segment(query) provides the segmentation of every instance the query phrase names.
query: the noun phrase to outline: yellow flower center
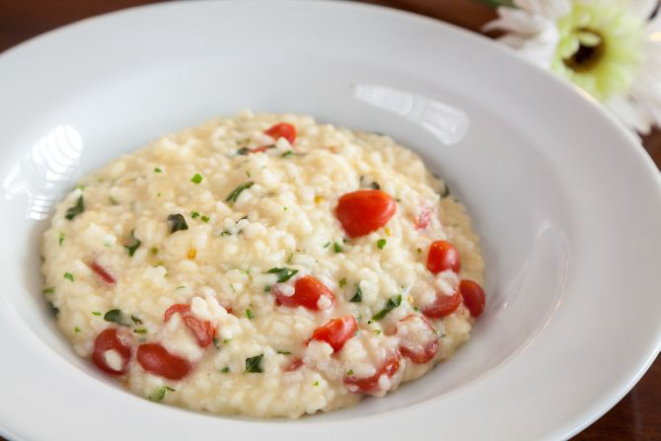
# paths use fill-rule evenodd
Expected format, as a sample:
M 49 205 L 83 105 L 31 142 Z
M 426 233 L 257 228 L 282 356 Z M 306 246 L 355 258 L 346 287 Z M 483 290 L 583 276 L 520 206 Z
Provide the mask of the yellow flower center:
M 557 23 L 560 37 L 552 67 L 558 73 L 568 78 L 596 98 L 603 101 L 614 95 L 626 93 L 641 66 L 645 33 L 645 22 L 638 19 L 630 13 L 625 0 L 595 0 L 588 2 L 574 0 L 572 10 Z

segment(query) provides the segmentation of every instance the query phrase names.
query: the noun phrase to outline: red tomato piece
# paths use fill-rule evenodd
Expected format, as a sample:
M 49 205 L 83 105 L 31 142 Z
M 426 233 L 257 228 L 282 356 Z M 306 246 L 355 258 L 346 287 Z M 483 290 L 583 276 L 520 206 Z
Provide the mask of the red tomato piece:
M 277 289 L 277 284 L 273 290 L 275 296 L 278 303 L 285 306 L 292 307 L 302 306 L 311 310 L 319 310 L 318 302 L 320 298 L 324 296 L 328 298 L 331 305 L 334 303 L 335 296 L 329 288 L 316 278 L 311 276 L 306 276 L 296 280 L 294 288 L 294 294 L 290 296 L 285 295 Z
M 459 254 L 455 247 L 450 242 L 440 240 L 432 243 L 429 249 L 427 261 L 427 267 L 429 271 L 435 274 L 446 270 L 450 270 L 458 274 L 461 268 Z
M 170 353 L 162 345 L 155 343 L 147 343 L 139 346 L 137 353 L 137 360 L 144 370 L 153 374 L 172 380 L 178 380 L 184 377 L 190 371 L 192 367 L 189 361 L 183 358 Z
M 331 320 L 324 325 L 316 329 L 313 333 L 311 340 L 317 340 L 326 342 L 333 348 L 334 352 L 340 351 L 348 339 L 354 336 L 358 328 L 356 319 L 352 316 L 343 317 Z
M 392 217 L 395 213 L 397 207 L 395 202 L 390 195 L 380 190 L 359 190 L 343 195 L 339 200 L 336 212 L 337 217 L 349 237 L 353 238 L 363 236 L 377 230 L 386 224 Z
M 190 310 L 190 306 L 186 304 L 174 304 L 165 311 L 164 316 L 164 322 L 168 322 L 172 316 L 176 313 L 183 313 L 181 314 L 188 313 Z
M 89 266 L 92 270 L 105 282 L 110 285 L 116 284 L 116 281 L 112 275 L 104 268 L 97 263 L 98 262 L 92 261 Z
M 109 328 L 101 332 L 96 338 L 92 356 L 92 360 L 98 368 L 107 373 L 114 375 L 122 375 L 126 373 L 128 364 L 130 360 L 132 351 L 130 346 L 122 342 L 115 328 Z M 106 352 L 113 350 L 121 357 L 122 361 L 121 369 L 117 370 L 108 365 L 106 361 Z
M 478 318 L 483 312 L 485 307 L 486 297 L 485 291 L 483 289 L 478 283 L 470 280 L 460 280 L 459 289 L 465 305 L 468 309 L 471 315 Z
M 178 313 L 182 314 L 182 319 L 187 328 L 193 335 L 199 346 L 203 348 L 208 346 L 213 343 L 213 338 L 216 334 L 216 330 L 214 326 L 211 322 L 197 318 L 190 310 L 190 306 L 185 304 L 175 304 L 167 309 L 164 315 L 164 322 L 169 321 L 173 314 Z
M 431 219 L 432 210 L 429 206 L 422 208 L 421 212 L 415 221 L 415 227 L 418 231 L 424 229 L 428 226 Z
M 432 360 L 435 356 L 438 350 L 439 343 L 436 331 L 431 323 L 422 316 L 416 315 L 410 315 L 399 321 L 397 326 L 398 332 L 401 336 L 400 353 L 415 363 L 426 363 Z M 406 332 L 402 332 L 405 326 L 411 326 Z
M 384 364 L 377 372 L 377 373 L 369 377 L 363 378 L 358 378 L 354 376 L 345 376 L 344 381 L 345 385 L 349 386 L 349 390 L 353 392 L 358 392 L 367 394 L 377 392 L 379 389 L 379 378 L 383 375 L 390 377 L 394 376 L 398 370 L 400 365 L 401 356 L 397 353 L 386 360 Z
M 438 319 L 449 315 L 455 312 L 461 303 L 461 295 L 456 291 L 450 296 L 437 292 L 435 300 L 431 305 L 428 305 L 421 310 L 423 314 L 431 318 Z
M 303 366 L 303 360 L 300 358 L 296 358 L 285 368 L 285 372 L 291 372 L 296 370 Z
M 266 130 L 264 133 L 270 136 L 276 140 L 282 137 L 286 139 L 291 144 L 293 144 L 296 138 L 296 130 L 294 126 L 290 124 L 286 123 L 279 123 Z

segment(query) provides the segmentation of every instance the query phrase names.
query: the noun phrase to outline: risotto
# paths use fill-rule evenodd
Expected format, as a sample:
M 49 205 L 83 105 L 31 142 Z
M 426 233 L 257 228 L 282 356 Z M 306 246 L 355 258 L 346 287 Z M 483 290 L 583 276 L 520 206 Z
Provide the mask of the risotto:
M 57 316 L 57 323 L 76 351 L 108 375 L 119 377 L 131 391 L 152 400 L 222 414 L 241 414 L 262 417 L 294 417 L 351 406 L 367 395 L 381 396 L 421 376 L 467 341 L 473 324 L 484 308 L 483 263 L 477 239 L 463 206 L 454 200 L 442 181 L 431 175 L 417 155 L 385 136 L 319 124 L 308 116 L 256 114 L 246 111 L 233 117 L 221 118 L 163 138 L 90 174 L 60 203 L 43 238 L 44 295 Z

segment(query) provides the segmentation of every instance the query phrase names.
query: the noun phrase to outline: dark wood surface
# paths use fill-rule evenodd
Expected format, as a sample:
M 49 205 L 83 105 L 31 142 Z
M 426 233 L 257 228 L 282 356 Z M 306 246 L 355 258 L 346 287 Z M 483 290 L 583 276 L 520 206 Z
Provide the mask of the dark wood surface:
M 92 16 L 132 6 L 154 2 L 154 0 L 0 0 L 0 52 L 34 36 L 69 23 Z M 648 372 L 626 397 L 605 415 L 573 439 L 581 441 L 602 440 L 661 440 L 661 360 L 657 359 Z M 379 4 L 410 11 L 437 18 L 476 31 L 485 23 L 495 16 L 494 11 L 476 0 L 368 0 L 369 3 Z M 643 145 L 659 167 L 661 167 L 661 131 L 656 131 L 643 138 Z

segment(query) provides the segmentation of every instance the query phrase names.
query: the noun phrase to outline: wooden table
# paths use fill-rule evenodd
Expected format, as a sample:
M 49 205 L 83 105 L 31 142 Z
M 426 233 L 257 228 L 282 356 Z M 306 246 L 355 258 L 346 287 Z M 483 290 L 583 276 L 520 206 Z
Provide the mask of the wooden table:
M 88 17 L 132 6 L 156 2 L 152 0 L 0 0 L 0 52 L 8 48 L 34 36 L 63 25 Z M 573 439 L 582 441 L 593 440 L 661 440 L 661 360 L 657 359 L 645 376 L 613 409 Z M 366 0 L 370 3 L 379 4 L 411 11 L 437 18 L 478 32 L 482 25 L 493 18 L 495 14 L 493 10 L 476 0 Z M 644 146 L 657 165 L 661 168 L 661 131 L 656 131 L 643 139 Z

